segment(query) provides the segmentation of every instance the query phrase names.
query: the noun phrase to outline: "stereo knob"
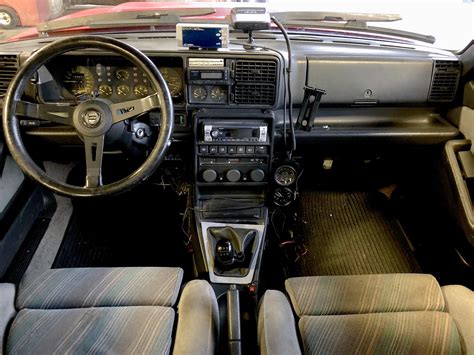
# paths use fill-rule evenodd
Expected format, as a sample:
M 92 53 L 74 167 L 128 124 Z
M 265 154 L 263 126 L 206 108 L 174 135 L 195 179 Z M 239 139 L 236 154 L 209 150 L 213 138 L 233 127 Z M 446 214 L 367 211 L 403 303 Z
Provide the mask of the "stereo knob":
M 228 171 L 227 170 L 226 177 L 229 182 L 237 182 L 239 181 L 241 177 L 241 172 L 238 170 L 236 169 L 232 169 Z
M 211 169 L 207 169 L 202 173 L 202 177 L 205 182 L 214 182 L 217 178 L 217 173 L 215 170 Z
M 265 176 L 265 174 L 263 170 L 259 169 L 255 169 L 250 172 L 250 179 L 255 182 L 261 182 L 264 180 Z
M 219 133 L 219 131 L 214 129 L 213 131 L 212 129 L 210 133 L 211 137 L 216 138 L 218 137 Z

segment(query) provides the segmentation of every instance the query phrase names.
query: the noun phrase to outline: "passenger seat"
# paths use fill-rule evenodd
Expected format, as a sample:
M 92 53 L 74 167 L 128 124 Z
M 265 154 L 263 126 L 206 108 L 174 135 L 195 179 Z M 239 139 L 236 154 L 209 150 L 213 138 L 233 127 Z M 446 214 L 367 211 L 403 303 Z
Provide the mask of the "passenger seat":
M 474 293 L 465 287 L 457 285 L 441 287 L 433 276 L 422 274 L 383 274 L 379 275 L 303 277 L 291 278 L 284 283 L 289 299 L 280 291 L 270 290 L 266 292 L 260 305 L 258 321 L 258 338 L 261 354 L 345 354 L 349 353 L 446 354 L 474 354 Z M 296 325 L 294 315 L 299 319 Z

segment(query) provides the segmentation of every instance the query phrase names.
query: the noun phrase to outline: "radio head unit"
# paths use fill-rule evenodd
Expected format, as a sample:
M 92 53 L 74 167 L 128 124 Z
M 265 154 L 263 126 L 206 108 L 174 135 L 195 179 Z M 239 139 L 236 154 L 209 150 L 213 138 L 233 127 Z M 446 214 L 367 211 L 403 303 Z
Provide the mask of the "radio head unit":
M 230 83 L 229 68 L 225 67 L 221 68 L 190 68 L 187 73 L 188 79 L 188 84 L 198 84 L 202 85 L 211 84 L 221 84 L 226 85 Z
M 260 121 L 257 122 L 253 121 L 240 122 L 236 124 L 236 122 L 222 122 L 215 121 L 203 124 L 203 142 L 247 142 L 264 143 L 268 142 L 268 125 Z

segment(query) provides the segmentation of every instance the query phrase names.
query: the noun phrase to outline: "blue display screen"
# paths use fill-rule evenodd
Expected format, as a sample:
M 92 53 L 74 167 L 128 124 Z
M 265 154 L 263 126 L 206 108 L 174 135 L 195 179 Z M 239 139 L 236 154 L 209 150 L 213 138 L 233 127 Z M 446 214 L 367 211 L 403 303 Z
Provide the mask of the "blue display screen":
M 204 28 L 196 27 L 194 28 L 189 28 L 183 29 L 182 34 L 183 42 L 183 46 L 189 47 L 208 48 L 221 48 L 222 46 L 221 33 L 219 28 Z

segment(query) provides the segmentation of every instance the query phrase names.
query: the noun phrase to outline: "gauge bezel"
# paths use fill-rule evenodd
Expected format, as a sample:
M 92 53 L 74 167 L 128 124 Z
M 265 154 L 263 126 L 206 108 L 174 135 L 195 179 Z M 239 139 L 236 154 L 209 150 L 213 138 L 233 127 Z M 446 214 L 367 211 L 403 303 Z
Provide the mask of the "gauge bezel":
M 274 175 L 274 181 L 280 186 L 289 186 L 293 185 L 296 181 L 298 177 L 298 174 L 296 170 L 293 166 L 289 165 L 281 165 L 275 170 Z M 285 183 L 279 180 L 277 177 L 282 169 L 289 169 L 293 171 L 294 178 L 291 182 L 287 183 Z
M 289 206 L 294 200 L 294 191 L 287 187 L 280 187 L 276 189 L 273 194 L 273 202 L 276 206 L 283 207 Z M 275 197 L 277 191 L 284 191 L 291 194 L 291 199 L 290 199 L 284 204 L 277 203 Z

